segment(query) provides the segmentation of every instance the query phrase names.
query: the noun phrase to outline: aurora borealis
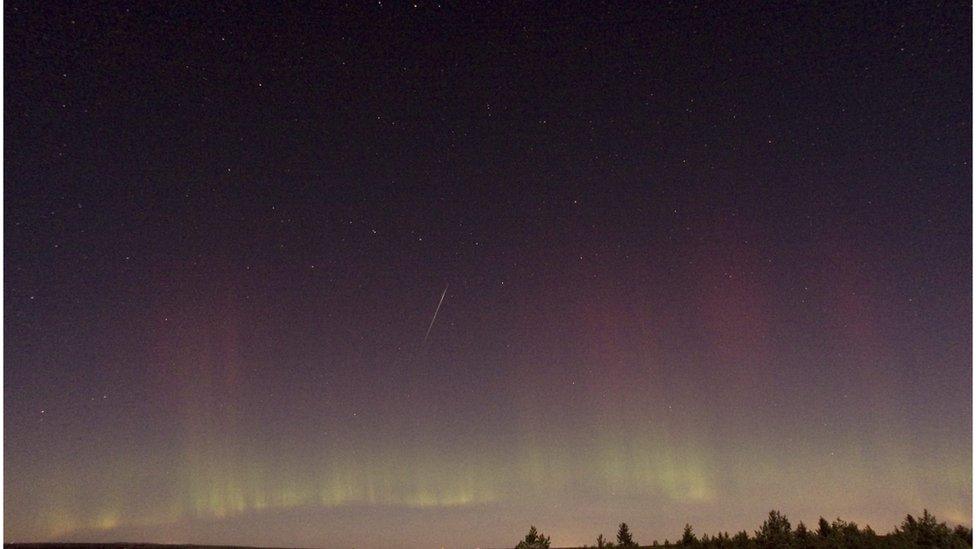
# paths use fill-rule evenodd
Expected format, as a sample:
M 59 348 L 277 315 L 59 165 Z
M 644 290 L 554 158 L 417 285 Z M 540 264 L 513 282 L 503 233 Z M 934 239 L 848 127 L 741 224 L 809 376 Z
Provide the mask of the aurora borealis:
M 511 547 L 532 523 L 551 536 L 554 546 L 590 543 L 626 520 L 640 541 L 675 539 L 688 521 L 700 532 L 751 530 L 770 508 L 809 524 L 839 516 L 885 531 L 924 507 L 951 523 L 972 525 L 972 109 L 971 6 L 935 2 L 767 4 L 399 4 L 382 2 L 304 8 L 227 4 L 5 2 L 4 8 L 4 541 L 119 541 L 325 547 Z

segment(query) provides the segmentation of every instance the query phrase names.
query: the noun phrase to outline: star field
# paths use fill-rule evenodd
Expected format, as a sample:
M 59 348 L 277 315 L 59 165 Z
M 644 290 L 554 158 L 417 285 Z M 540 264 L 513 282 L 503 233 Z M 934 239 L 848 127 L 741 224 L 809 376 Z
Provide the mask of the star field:
M 626 520 L 639 539 L 674 539 L 689 521 L 702 531 L 750 529 L 772 507 L 808 524 L 837 515 L 885 531 L 925 507 L 950 523 L 972 525 L 971 18 L 968 6 L 937 2 L 773 4 L 705 3 L 538 5 L 373 2 L 302 8 L 218 4 L 8 2 L 5 6 L 4 541 L 130 541 L 320 547 L 510 546 L 534 523 L 560 546 L 587 543 Z

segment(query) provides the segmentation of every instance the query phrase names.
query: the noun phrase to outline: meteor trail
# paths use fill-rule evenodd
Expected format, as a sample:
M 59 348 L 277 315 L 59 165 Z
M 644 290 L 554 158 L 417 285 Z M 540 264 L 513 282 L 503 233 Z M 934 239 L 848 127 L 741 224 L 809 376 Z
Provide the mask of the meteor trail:
M 426 342 L 433 326 L 440 308 L 446 295 L 446 292 L 449 286 L 445 286 L 445 288 L 441 296 L 427 331 L 424 338 L 424 342 Z

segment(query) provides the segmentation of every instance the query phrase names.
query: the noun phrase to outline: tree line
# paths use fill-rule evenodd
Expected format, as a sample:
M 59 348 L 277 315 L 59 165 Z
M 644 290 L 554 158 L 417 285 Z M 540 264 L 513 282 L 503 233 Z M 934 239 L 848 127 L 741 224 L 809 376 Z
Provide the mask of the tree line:
M 706 549 L 793 549 L 860 548 L 895 549 L 911 547 L 923 547 L 957 549 L 972 548 L 972 530 L 961 525 L 951 528 L 944 522 L 938 522 L 935 517 L 926 510 L 917 518 L 909 514 L 893 532 L 886 534 L 876 534 L 869 525 L 862 528 L 855 523 L 838 518 L 831 522 L 821 517 L 815 529 L 810 529 L 802 521 L 793 527 L 786 516 L 773 509 L 759 528 L 751 536 L 744 530 L 732 535 L 727 532 L 697 535 L 690 524 L 686 524 L 681 535 L 672 542 L 667 539 L 661 544 L 657 539 L 648 545 L 641 545 L 635 540 L 626 522 L 620 524 L 615 541 L 605 539 L 602 533 L 597 538 L 594 547 L 601 549 L 636 549 L 642 547 L 690 547 Z M 550 537 L 544 535 L 533 526 L 523 540 L 518 543 L 515 549 L 550 549 Z

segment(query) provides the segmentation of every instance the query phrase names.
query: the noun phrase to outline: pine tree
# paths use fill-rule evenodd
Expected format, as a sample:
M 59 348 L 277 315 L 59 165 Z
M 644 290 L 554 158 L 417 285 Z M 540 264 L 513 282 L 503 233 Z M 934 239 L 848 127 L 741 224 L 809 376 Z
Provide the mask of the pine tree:
M 516 547 L 516 549 L 549 549 L 550 545 L 550 538 L 539 533 L 535 526 L 531 526 L 529 532 L 525 537 Z
M 749 547 L 750 541 L 748 534 L 744 531 L 739 531 L 732 539 L 732 543 L 734 547 Z
M 835 543 L 846 547 L 861 546 L 863 545 L 862 535 L 856 523 L 852 522 L 848 522 L 838 518 L 833 521 L 831 525 L 832 535 Z
M 794 533 L 794 538 L 795 546 L 801 549 L 808 549 L 816 546 L 814 535 L 810 532 L 802 521 L 798 523 Z
M 957 525 L 953 532 L 954 537 L 959 541 L 971 547 L 972 545 L 972 530 L 962 525 Z
M 820 517 L 818 522 L 818 526 L 817 535 L 823 540 L 831 538 L 833 534 L 830 524 L 822 517 Z M 910 514 L 908 518 L 911 518 Z
M 630 548 L 638 547 L 638 545 L 633 538 L 626 523 L 620 523 L 617 535 L 617 547 Z
M 681 542 L 682 545 L 692 545 L 697 543 L 697 539 L 693 532 L 692 526 L 686 523 L 684 528 L 682 537 Z
M 921 518 L 916 519 L 909 514 L 896 533 L 903 541 L 917 546 L 938 547 L 948 547 L 952 542 L 952 533 L 945 523 L 938 523 L 935 517 L 925 509 Z
M 756 532 L 756 542 L 760 547 L 773 548 L 781 548 L 791 546 L 792 537 L 791 525 L 786 517 L 777 511 L 771 510 L 766 521 L 762 525 L 759 531 Z

